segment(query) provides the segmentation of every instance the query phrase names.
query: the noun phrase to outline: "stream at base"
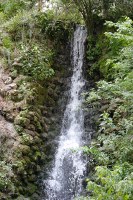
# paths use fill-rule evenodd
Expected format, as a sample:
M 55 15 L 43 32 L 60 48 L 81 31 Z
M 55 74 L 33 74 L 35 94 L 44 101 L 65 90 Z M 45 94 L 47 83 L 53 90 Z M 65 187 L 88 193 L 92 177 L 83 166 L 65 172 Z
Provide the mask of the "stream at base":
M 73 69 L 73 73 L 71 79 L 71 85 L 69 93 L 69 99 L 65 109 L 59 141 L 57 150 L 55 154 L 55 158 L 53 162 L 53 166 L 49 173 L 48 179 L 44 181 L 45 187 L 45 198 L 42 200 L 74 200 L 74 198 L 80 196 L 83 190 L 83 180 L 85 175 L 86 169 L 86 161 L 83 157 L 82 151 L 80 149 L 84 144 L 84 113 L 82 109 L 83 99 L 81 94 L 83 90 L 85 83 L 83 75 L 83 66 L 85 47 L 85 43 L 87 35 L 86 29 L 82 26 L 77 26 L 75 31 L 71 45 L 72 63 Z

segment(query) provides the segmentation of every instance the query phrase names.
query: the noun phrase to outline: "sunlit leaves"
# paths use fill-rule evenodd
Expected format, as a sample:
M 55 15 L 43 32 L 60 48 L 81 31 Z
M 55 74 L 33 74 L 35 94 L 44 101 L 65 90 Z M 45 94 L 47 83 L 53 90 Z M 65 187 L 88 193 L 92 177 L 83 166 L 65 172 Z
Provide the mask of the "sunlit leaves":
M 109 200 L 111 199 L 112 200 L 120 199 L 127 200 L 131 199 L 133 191 L 133 179 L 130 166 L 129 166 L 125 163 L 121 166 L 116 165 L 113 170 L 110 170 L 106 167 L 102 167 L 100 166 L 96 167 L 96 183 L 92 182 L 93 181 L 88 180 L 88 184 L 87 189 L 92 192 L 93 197 L 90 196 L 90 199 L 96 199 L 100 200 L 104 199 Z M 131 172 L 131 176 L 130 174 Z M 128 168 L 125 168 L 126 167 Z
M 100 62 L 100 70 L 106 80 L 102 80 L 97 83 L 97 90 L 92 90 L 89 94 L 87 98 L 87 103 L 95 104 L 101 102 L 101 114 L 99 118 L 99 127 L 98 136 L 94 143 L 91 144 L 88 151 L 93 157 L 96 163 L 96 172 L 93 178 L 93 181 L 89 179 L 87 188 L 91 195 L 89 199 L 95 200 L 93 199 L 102 200 L 104 199 L 109 200 L 114 200 L 118 199 L 127 200 L 132 200 L 133 192 L 133 173 L 132 175 L 133 167 L 133 71 L 132 73 L 133 65 L 133 35 L 132 20 L 128 18 L 124 18 L 126 19 L 118 22 L 119 23 L 108 22 L 106 23 L 110 28 L 114 28 L 115 31 L 105 33 L 108 41 L 108 46 L 106 54 L 102 58 L 102 62 Z M 95 151 L 91 150 L 95 149 Z
M 42 80 L 46 79 L 50 77 L 54 74 L 54 70 L 51 67 L 52 62 L 52 58 L 53 54 L 52 51 L 48 50 L 43 50 L 42 48 L 35 44 L 30 45 L 32 46 L 26 46 L 22 45 L 21 47 L 20 56 L 18 59 L 21 67 L 20 70 L 20 72 L 24 73 L 24 75 L 31 77 L 36 80 Z

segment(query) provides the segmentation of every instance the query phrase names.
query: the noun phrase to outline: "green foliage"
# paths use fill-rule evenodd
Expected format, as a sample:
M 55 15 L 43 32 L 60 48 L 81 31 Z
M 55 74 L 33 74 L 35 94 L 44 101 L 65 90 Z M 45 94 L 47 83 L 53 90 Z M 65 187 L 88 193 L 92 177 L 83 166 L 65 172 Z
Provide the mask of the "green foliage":
M 59 20 L 63 19 L 68 22 L 73 23 L 80 24 L 84 24 L 83 18 L 77 7 L 72 1 L 73 0 L 68 1 L 70 0 L 65 1 L 67 0 L 61 0 L 62 4 L 61 5 L 62 9 L 60 15 L 59 17 L 58 15 Z
M 95 24 L 97 21 L 102 22 L 102 20 L 112 19 L 117 20 L 121 17 L 123 16 L 127 16 L 132 17 L 133 1 L 133 0 L 128 1 L 122 0 L 70 0 L 72 1 L 68 1 L 68 4 L 72 4 L 72 6 L 74 2 L 75 4 L 79 10 L 83 17 L 87 27 L 88 33 L 90 36 L 94 36 L 95 28 Z M 66 3 L 66 1 L 63 0 L 64 3 Z
M 27 47 L 28 46 L 21 45 L 21 48 L 20 57 L 18 58 L 20 66 L 21 66 L 20 71 L 24 73 L 23 74 L 33 78 L 33 79 L 38 80 L 42 80 L 46 79 L 50 77 L 54 74 L 54 70 L 51 67 L 53 54 L 51 51 L 42 49 L 42 48 L 35 44 L 31 44 L 31 45 Z
M 17 12 L 14 11 L 12 15 L 9 14 L 10 18 L 7 19 L 1 23 L 1 27 L 5 30 L 12 34 L 14 33 L 13 37 L 17 38 L 16 37 L 16 32 L 19 36 L 19 38 L 24 37 L 20 35 L 27 34 L 31 34 L 28 32 L 33 32 L 35 35 L 34 30 L 38 33 L 42 32 L 45 36 L 46 37 L 53 40 L 59 40 L 57 41 L 63 40 L 68 38 L 72 31 L 72 24 L 74 23 L 78 23 L 83 22 L 82 18 L 77 9 L 77 8 L 69 6 L 68 7 L 61 3 L 59 3 L 59 8 L 54 8 L 51 10 L 47 10 L 44 12 L 39 11 L 31 6 L 28 6 L 28 0 L 26 1 L 24 0 L 23 3 L 24 3 L 24 7 L 20 6 L 21 7 L 16 7 Z M 2 14 L 5 15 L 5 11 L 4 8 Z M 12 0 L 13 2 L 16 0 Z
M 72 21 L 70 20 L 64 19 L 65 15 L 64 17 L 59 15 L 59 17 L 57 17 L 53 11 L 48 11 L 45 13 L 41 13 L 41 12 L 36 16 L 38 25 L 41 29 L 42 33 L 45 34 L 46 37 L 53 40 L 58 41 L 66 40 L 70 35 L 72 31 Z
M 11 177 L 13 173 L 12 171 L 12 167 L 11 165 L 6 163 L 3 161 L 1 161 L 0 164 L 0 191 L 5 191 L 9 190 L 9 191 L 13 190 L 12 191 L 14 190 L 14 186 L 12 182 L 11 181 Z
M 111 170 L 106 167 L 97 166 L 96 169 L 96 180 L 95 184 L 94 182 L 88 180 L 87 189 L 90 191 L 92 191 L 92 195 L 88 198 L 90 199 L 95 200 L 93 199 L 102 200 L 102 199 L 109 200 L 114 200 L 119 199 L 128 200 L 132 198 L 133 192 L 133 174 L 132 172 L 133 168 L 126 163 L 125 163 L 120 166 L 117 166 L 117 165 Z
M 13 45 L 13 44 L 9 36 L 4 36 L 6 37 L 3 37 L 2 41 L 3 47 L 7 48 L 8 49 L 12 49 Z
M 34 18 L 36 15 L 36 11 L 32 10 L 27 10 L 29 11 L 23 10 L 25 11 L 21 11 L 17 13 L 15 13 L 17 14 L 11 17 L 11 18 L 7 20 L 2 24 L 2 28 L 3 28 L 10 33 L 16 32 L 19 31 L 23 31 L 23 28 L 27 26 L 28 26 L 29 29 L 30 24 L 34 23 Z
M 120 76 L 125 76 L 132 68 L 132 53 L 133 49 L 132 48 L 133 40 L 132 33 L 133 35 L 132 24 L 132 20 L 128 18 L 126 18 L 116 23 L 110 22 L 105 23 L 111 28 L 115 28 L 116 31 L 114 33 L 112 32 L 106 32 L 105 35 L 107 38 L 107 42 L 109 42 L 105 44 L 108 46 L 106 57 L 103 57 L 99 63 L 100 67 L 100 69 L 103 74 L 107 79 L 110 78 L 110 79 L 115 78 L 115 74 L 117 77 L 123 78 Z M 124 66 L 127 65 L 126 67 Z
M 96 166 L 96 170 L 95 177 L 93 177 L 93 181 L 89 180 L 88 183 L 87 189 L 92 192 L 90 199 L 99 199 L 97 200 L 108 199 L 106 200 L 124 199 L 131 200 L 133 195 L 133 179 L 132 175 L 133 167 L 133 130 L 133 108 L 132 104 L 133 94 L 133 74 L 132 69 L 133 64 L 132 60 L 133 50 L 133 34 L 132 19 L 126 18 L 116 23 L 110 22 L 105 23 L 114 31 L 105 33 L 107 45 L 106 50 L 102 51 L 103 54 L 98 62 L 97 66 L 99 66 L 100 70 L 105 80 L 102 80 L 97 83 L 97 90 L 92 90 L 86 100 L 86 102 L 95 106 L 98 104 L 101 104 L 101 108 L 100 110 L 101 114 L 99 118 L 99 127 L 97 140 L 93 142 L 86 152 L 93 156 Z
M 16 114 L 19 113 L 14 119 L 14 125 L 18 135 L 13 136 L 16 138 L 15 143 L 13 141 L 8 145 L 12 147 L 12 151 L 8 152 L 7 145 L 9 137 L 2 139 L 1 159 L 5 161 L 0 162 L 0 199 L 6 199 L 17 198 L 17 195 L 22 194 L 27 197 L 22 197 L 23 199 L 27 198 L 37 191 L 37 188 L 31 182 L 35 183 L 37 175 L 39 171 L 39 167 L 44 159 L 44 153 L 40 152 L 44 147 L 39 134 L 44 132 L 44 124 L 41 118 L 41 114 L 38 118 L 38 108 L 41 113 L 41 107 L 47 99 L 47 93 L 46 89 L 48 85 L 49 78 L 54 75 L 53 64 L 55 53 L 53 51 L 54 44 L 59 44 L 56 48 L 60 47 L 63 41 L 63 45 L 70 35 L 73 30 L 73 23 L 82 21 L 81 16 L 76 8 L 67 8 L 62 5 L 59 11 L 55 12 L 55 10 L 43 12 L 37 11 L 37 6 L 33 7 L 37 1 L 33 0 L 0 0 L 0 59 L 4 59 L 6 69 L 8 66 L 8 71 L 13 79 L 20 80 L 16 83 L 17 89 L 10 93 L 7 98 L 14 102 L 13 105 L 20 101 L 24 103 L 17 109 Z M 35 134 L 35 136 L 30 136 L 33 134 L 27 133 L 24 129 L 29 126 L 30 122 L 32 123 L 31 128 Z M 32 116 L 28 116 L 29 112 L 35 110 Z M 44 79 L 45 81 L 45 88 L 44 85 Z M 21 76 L 22 73 L 25 76 Z
M 0 24 L 3 24 L 5 21 L 6 20 L 5 15 L 4 13 L 0 11 Z
M 87 58 L 89 61 L 93 61 L 96 57 L 96 53 L 97 49 L 95 45 L 94 37 L 90 36 L 89 35 L 87 39 L 88 47 L 87 45 L 87 50 L 86 55 L 87 53 Z
M 9 18 L 15 15 L 17 12 L 30 7 L 34 5 L 35 1 L 36 0 L 8 0 L 4 1 L 6 0 L 1 0 L 0 5 L 0 11 L 4 12 L 5 16 L 7 17 L 5 18 Z

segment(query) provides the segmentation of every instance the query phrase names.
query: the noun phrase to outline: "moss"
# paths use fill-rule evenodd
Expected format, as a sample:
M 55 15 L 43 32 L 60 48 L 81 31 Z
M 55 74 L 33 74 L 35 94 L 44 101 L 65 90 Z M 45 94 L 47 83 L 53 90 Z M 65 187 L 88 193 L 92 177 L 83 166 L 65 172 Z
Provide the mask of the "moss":
M 38 174 L 42 171 L 42 164 L 44 164 L 46 159 L 46 151 L 44 138 L 43 133 L 48 131 L 47 125 L 50 125 L 50 120 L 47 119 L 44 123 L 43 117 L 44 115 L 44 108 L 48 113 L 52 110 L 56 103 L 57 97 L 56 93 L 60 91 L 56 91 L 57 84 L 62 85 L 62 82 L 58 76 L 62 76 L 65 72 L 64 68 L 58 73 L 56 73 L 56 77 L 54 79 L 40 82 L 35 81 L 32 79 L 27 78 L 21 75 L 13 68 L 11 70 L 11 76 L 14 80 L 12 81 L 16 83 L 16 91 L 12 92 L 10 100 L 13 102 L 15 108 L 17 109 L 14 111 L 10 111 L 15 113 L 13 120 L 15 129 L 17 132 L 15 138 L 15 144 L 12 155 L 11 159 L 13 164 L 12 168 L 13 170 L 13 177 L 10 177 L 10 181 L 14 184 L 15 189 L 12 191 L 12 195 L 11 199 L 21 200 L 32 199 L 32 195 L 37 192 L 38 189 L 35 183 L 36 183 Z M 60 70 L 59 65 L 57 70 Z M 7 197 L 7 200 L 10 200 L 10 198 Z M 10 171 L 8 171 L 7 174 L 8 175 Z M 2 198 L 4 195 L 2 193 Z
M 36 182 L 36 175 L 34 174 L 30 174 L 32 175 L 28 176 L 28 181 L 34 183 Z
M 32 136 L 24 132 L 23 132 L 21 136 L 21 143 L 25 145 L 29 145 L 34 144 L 34 141 Z
M 27 189 L 27 193 L 30 195 L 34 194 L 36 192 L 37 188 L 37 186 L 33 184 L 28 184 Z
M 21 117 L 27 117 L 27 116 L 29 112 L 29 110 L 27 109 L 24 110 L 19 113 L 20 118 Z
M 17 70 L 13 70 L 11 74 L 10 74 L 13 79 L 17 77 L 18 75 Z
M 16 125 L 21 125 L 22 127 L 26 127 L 30 124 L 30 120 L 28 118 L 20 117 L 19 115 L 15 118 L 14 123 Z
M 19 125 L 15 125 L 15 128 L 17 132 L 21 134 L 23 132 L 24 128 L 23 127 Z
M 21 174 L 24 172 L 26 164 L 26 161 L 23 159 L 19 160 L 21 159 L 17 160 L 13 163 L 13 169 L 18 173 L 16 174 L 20 173 L 18 174 L 22 173 Z
M 27 198 L 22 195 L 20 196 L 15 200 L 30 200 L 30 198 Z M 21 187 L 20 190 L 21 192 Z
M 28 155 L 29 154 L 31 150 L 29 146 L 25 145 L 21 145 L 20 144 L 19 149 L 22 153 L 23 154 Z

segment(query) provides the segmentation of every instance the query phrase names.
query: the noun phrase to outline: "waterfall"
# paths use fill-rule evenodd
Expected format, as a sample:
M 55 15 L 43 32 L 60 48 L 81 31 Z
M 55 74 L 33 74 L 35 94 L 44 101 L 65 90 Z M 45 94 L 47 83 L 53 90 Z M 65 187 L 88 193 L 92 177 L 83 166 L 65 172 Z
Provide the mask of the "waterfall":
M 49 174 L 49 177 L 47 181 L 45 181 L 45 193 L 46 195 L 45 200 L 72 200 L 80 195 L 83 189 L 82 184 L 86 167 L 86 163 L 81 152 L 80 147 L 84 145 L 84 139 L 83 141 L 84 131 L 84 114 L 82 109 L 82 105 L 83 101 L 81 93 L 85 84 L 83 77 L 83 66 L 84 52 L 85 48 L 84 45 L 87 35 L 85 28 L 82 26 L 77 26 L 76 30 L 75 30 L 71 46 L 73 72 L 71 79 L 71 86 L 69 94 L 70 95 L 69 100 L 64 113 L 64 117 L 62 122 L 62 126 L 57 151 L 55 155 L 55 159 L 52 170 Z M 77 151 L 74 149 L 78 149 Z

